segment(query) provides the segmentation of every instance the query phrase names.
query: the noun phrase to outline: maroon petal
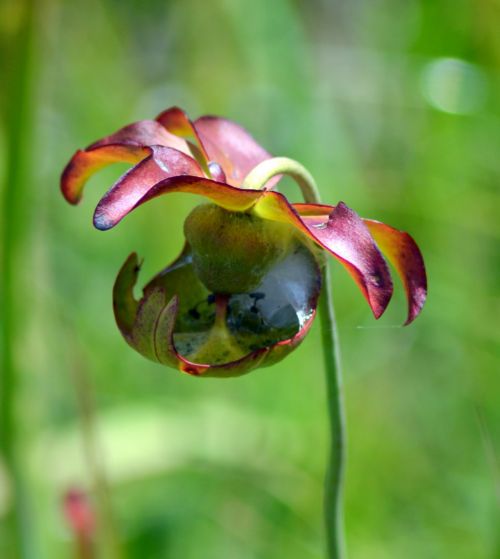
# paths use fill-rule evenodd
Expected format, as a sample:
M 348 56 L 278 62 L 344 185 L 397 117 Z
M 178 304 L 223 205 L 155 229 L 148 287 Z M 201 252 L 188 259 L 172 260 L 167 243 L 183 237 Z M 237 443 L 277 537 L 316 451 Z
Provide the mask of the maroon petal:
M 356 213 L 341 201 L 330 214 L 327 219 L 320 222 L 313 217 L 303 216 L 301 218 L 312 236 L 344 263 L 367 299 L 376 318 L 380 317 L 386 308 L 392 295 L 392 283 L 389 270 L 367 227 Z
M 93 143 L 86 149 L 89 150 L 106 145 L 113 144 L 142 146 L 161 145 L 174 148 L 187 153 L 187 148 L 186 143 L 182 139 L 166 130 L 162 125 L 154 120 L 142 120 L 123 127 L 116 132 Z
M 378 245 L 396 270 L 405 288 L 408 302 L 408 313 L 405 325 L 411 323 L 419 314 L 425 302 L 427 294 L 427 282 L 425 266 L 421 252 L 412 237 L 407 233 L 393 228 L 383 223 L 372 220 L 364 220 L 367 226 Z
M 204 146 L 210 160 L 215 161 L 221 165 L 226 175 L 228 183 L 234 186 L 239 186 L 247 175 L 256 165 L 265 160 L 271 158 L 270 154 L 256 142 L 254 138 L 242 127 L 229 120 L 213 116 L 202 116 L 193 123 Z
M 329 252 L 342 263 L 355 280 L 369 304 L 376 318 L 383 313 L 392 295 L 392 282 L 387 265 L 369 231 L 367 227 L 356 213 L 341 202 L 334 208 L 329 208 L 329 215 L 323 212 L 325 206 L 317 205 L 320 215 L 312 215 L 311 209 L 314 205 L 290 205 L 285 197 L 275 192 L 267 192 L 256 201 L 253 211 L 265 218 L 281 221 L 288 221 Z M 305 209 L 304 215 L 299 215 L 298 210 Z
M 149 154 L 148 147 L 153 145 L 166 146 L 182 151 L 188 152 L 186 142 L 169 132 L 157 122 L 149 120 L 143 120 L 127 126 L 108 136 L 94 143 L 84 150 L 78 150 L 74 155 L 64 170 L 61 179 L 61 191 L 68 202 L 75 204 L 79 202 L 85 184 L 89 177 L 98 170 L 114 162 L 124 162 L 132 164 L 136 164 Z
M 94 222 L 99 229 L 108 229 L 118 224 L 128 213 L 150 200 L 161 195 L 176 192 L 184 192 L 203 196 L 225 208 L 232 211 L 245 211 L 252 207 L 256 200 L 263 195 L 263 191 L 248 190 L 240 189 L 199 176 L 185 175 L 179 175 L 165 179 L 143 188 L 139 185 L 131 186 L 131 189 L 137 188 L 144 192 L 141 198 L 134 202 L 135 196 L 128 198 L 123 204 L 119 197 L 116 201 L 113 197 L 105 196 L 98 206 Z
M 427 294 L 427 281 L 424 261 L 418 246 L 409 234 L 374 220 L 363 219 L 375 241 L 383 253 L 395 268 L 405 288 L 408 304 L 408 313 L 405 325 L 411 323 L 419 314 L 425 302 Z M 324 223 L 328 215 L 334 210 L 333 206 L 309 204 L 293 204 L 294 209 L 303 217 L 307 216 L 318 224 Z
M 122 177 L 106 194 L 97 205 L 94 215 L 94 226 L 101 230 L 106 230 L 112 227 L 123 218 L 154 185 L 167 177 L 189 175 L 203 177 L 203 172 L 194 159 L 177 150 L 167 147 L 153 146 L 147 150 L 152 154 L 142 161 Z

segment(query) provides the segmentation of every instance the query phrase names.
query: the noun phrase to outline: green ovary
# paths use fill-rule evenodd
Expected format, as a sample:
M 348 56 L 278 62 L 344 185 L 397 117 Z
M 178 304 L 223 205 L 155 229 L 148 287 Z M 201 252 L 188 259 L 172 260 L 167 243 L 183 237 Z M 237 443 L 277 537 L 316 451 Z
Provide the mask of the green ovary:
M 270 267 L 286 255 L 294 233 L 293 228 L 288 225 L 263 219 L 250 213 L 228 211 L 214 204 L 204 204 L 195 208 L 186 219 L 184 226 L 185 236 L 192 249 L 193 263 L 196 273 L 205 286 L 214 293 L 231 294 L 248 292 L 258 286 Z

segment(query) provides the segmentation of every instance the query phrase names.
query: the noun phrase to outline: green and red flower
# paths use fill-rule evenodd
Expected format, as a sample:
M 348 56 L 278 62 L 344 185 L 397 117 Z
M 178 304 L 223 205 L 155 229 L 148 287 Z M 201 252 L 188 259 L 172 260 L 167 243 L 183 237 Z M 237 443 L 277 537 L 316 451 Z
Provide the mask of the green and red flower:
M 113 293 L 116 322 L 127 342 L 145 357 L 194 375 L 215 376 L 234 376 L 279 361 L 301 342 L 313 323 L 320 292 L 324 250 L 334 256 L 352 276 L 377 318 L 385 311 L 393 291 L 390 272 L 380 250 L 384 252 L 402 280 L 408 300 L 407 325 L 420 313 L 426 297 L 426 275 L 422 256 L 414 240 L 406 233 L 374 220 L 362 219 L 341 201 L 335 206 L 315 204 L 291 204 L 277 189 L 280 176 L 275 176 L 259 189 L 249 188 L 245 180 L 254 169 L 272 157 L 240 126 L 223 118 L 204 116 L 193 122 L 179 108 L 171 108 L 152 120 L 145 120 L 130 125 L 76 153 L 63 172 L 61 184 L 63 194 L 69 203 L 79 203 L 86 180 L 97 170 L 117 161 L 135 165 L 100 199 L 94 214 L 94 225 L 102 231 L 114 227 L 130 212 L 155 197 L 172 192 L 187 192 L 205 197 L 209 202 L 196 207 L 186 219 L 184 228 L 186 243 L 181 255 L 147 284 L 139 301 L 132 295 L 140 267 L 137 255 L 131 254 L 118 274 Z

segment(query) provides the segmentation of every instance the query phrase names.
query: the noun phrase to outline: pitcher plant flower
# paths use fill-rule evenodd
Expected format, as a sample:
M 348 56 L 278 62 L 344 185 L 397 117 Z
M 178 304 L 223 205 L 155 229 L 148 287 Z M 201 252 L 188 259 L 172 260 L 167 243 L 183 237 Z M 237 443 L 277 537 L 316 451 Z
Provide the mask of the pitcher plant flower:
M 362 219 L 341 201 L 335 206 L 312 203 L 291 204 L 276 188 L 280 178 L 275 162 L 286 158 L 273 158 L 238 124 L 222 118 L 206 115 L 192 122 L 181 109 L 174 107 L 163 112 L 154 120 L 144 120 L 131 124 L 75 153 L 63 172 L 61 186 L 64 197 L 73 205 L 79 202 L 86 181 L 94 172 L 114 162 L 124 162 L 135 165 L 117 181 L 98 203 L 94 215 L 94 226 L 102 231 L 114 227 L 129 213 L 153 198 L 173 192 L 184 192 L 203 196 L 210 202 L 195 207 L 184 223 L 186 243 L 181 255 L 148 283 L 139 302 L 132 295 L 140 267 L 137 255 L 131 254 L 119 272 L 113 291 L 114 310 L 117 323 L 126 341 L 145 357 L 194 375 L 215 376 L 234 376 L 279 361 L 300 343 L 309 330 L 315 316 L 322 280 L 323 252 L 335 257 L 351 275 L 377 318 L 385 311 L 393 291 L 390 271 L 380 251 L 384 252 L 400 276 L 408 299 L 407 325 L 419 314 L 426 298 L 426 277 L 422 256 L 416 244 L 409 235 L 377 221 Z M 301 175 L 308 172 L 293 162 Z
M 63 195 L 71 204 L 79 203 L 85 183 L 94 172 L 116 161 L 133 165 L 100 200 L 94 212 L 94 226 L 107 231 L 142 204 L 166 193 L 183 192 L 203 196 L 208 202 L 195 207 L 184 222 L 185 244 L 180 256 L 148 282 L 139 301 L 132 294 L 141 267 L 136 253 L 131 254 L 120 269 L 112 292 L 116 322 L 127 342 L 145 357 L 193 375 L 223 377 L 240 375 L 258 367 L 268 366 L 284 358 L 304 339 L 320 307 L 331 451 L 325 489 L 325 516 L 328 558 L 343 558 L 342 494 L 345 457 L 345 427 L 337 337 L 326 254 L 332 256 L 341 263 L 354 280 L 377 319 L 384 313 L 394 289 L 384 253 L 401 279 L 408 300 L 407 325 L 421 312 L 427 294 L 426 274 L 421 252 L 410 235 L 373 219 L 362 219 L 342 201 L 334 205 L 322 205 L 313 177 L 300 163 L 281 157 L 273 157 L 240 126 L 223 118 L 205 115 L 192 122 L 182 110 L 175 107 L 162 112 L 156 119 L 135 122 L 75 153 L 62 174 L 61 185 Z M 304 203 L 290 203 L 278 189 L 281 175 L 291 175 L 302 189 Z

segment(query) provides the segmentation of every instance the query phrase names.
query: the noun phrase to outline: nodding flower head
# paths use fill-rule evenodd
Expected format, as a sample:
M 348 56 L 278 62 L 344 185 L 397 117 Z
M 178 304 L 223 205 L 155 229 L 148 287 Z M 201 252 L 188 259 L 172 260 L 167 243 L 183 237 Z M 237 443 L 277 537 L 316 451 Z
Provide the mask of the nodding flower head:
M 223 118 L 204 116 L 192 122 L 180 108 L 170 108 L 154 119 L 136 122 L 74 154 L 63 173 L 61 181 L 62 192 L 68 203 L 77 204 L 86 181 L 95 171 L 114 162 L 126 162 L 135 165 L 118 180 L 99 202 L 94 213 L 94 225 L 101 230 L 111 229 L 129 213 L 152 198 L 173 192 L 185 192 L 203 196 L 209 202 L 198 206 L 187 216 L 184 226 L 186 243 L 179 257 L 147 283 L 139 300 L 134 299 L 133 290 L 140 268 L 137 254 L 131 254 L 120 270 L 113 289 L 114 310 L 117 323 L 126 341 L 145 357 L 194 375 L 213 376 L 235 376 L 279 361 L 301 342 L 313 323 L 321 287 L 324 252 L 335 257 L 352 276 L 377 318 L 385 311 L 393 291 L 389 269 L 380 251 L 384 252 L 402 280 L 408 300 L 407 325 L 419 314 L 426 297 L 426 276 L 422 256 L 414 240 L 406 233 L 374 220 L 362 219 L 341 201 L 336 206 L 307 203 L 292 204 L 276 189 L 281 176 L 272 176 L 256 189 L 248 179 L 253 172 L 272 158 L 241 126 Z

